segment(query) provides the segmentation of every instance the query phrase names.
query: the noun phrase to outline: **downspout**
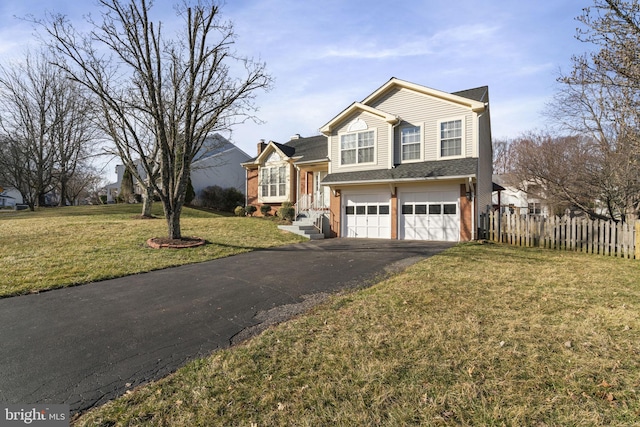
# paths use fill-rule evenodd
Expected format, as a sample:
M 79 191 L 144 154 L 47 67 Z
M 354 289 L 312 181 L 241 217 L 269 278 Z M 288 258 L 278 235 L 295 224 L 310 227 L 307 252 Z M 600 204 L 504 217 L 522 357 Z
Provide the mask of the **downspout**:
M 475 191 L 475 187 L 471 177 L 468 178 L 467 187 L 470 195 L 469 199 L 471 203 L 471 241 L 476 240 L 477 236 L 477 229 L 476 222 L 477 224 L 476 212 L 475 201 L 476 203 Z
M 476 235 L 477 233 L 475 209 L 475 202 L 476 198 L 475 196 L 475 192 L 472 185 L 471 197 L 471 201 L 472 227 L 472 237 L 471 239 L 472 241 L 477 239 Z
M 295 207 L 295 211 L 296 219 L 299 213 L 299 208 L 300 188 L 301 183 L 300 178 L 300 168 L 296 165 L 294 163 L 294 167 L 296 170 L 296 200 L 294 205 Z
M 248 169 L 245 168 L 245 209 L 248 205 Z

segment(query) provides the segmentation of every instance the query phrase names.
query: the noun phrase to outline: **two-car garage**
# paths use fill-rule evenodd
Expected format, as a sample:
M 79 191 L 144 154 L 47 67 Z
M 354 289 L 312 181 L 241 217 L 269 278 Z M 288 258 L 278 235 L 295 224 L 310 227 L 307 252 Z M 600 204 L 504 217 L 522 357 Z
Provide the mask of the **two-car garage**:
M 397 212 L 398 218 L 397 222 L 398 226 L 397 235 L 399 239 L 410 240 L 460 241 L 460 225 L 459 186 L 441 186 L 428 190 L 417 188 L 399 189 L 397 195 L 398 207 Z M 394 201 L 389 190 L 378 190 L 376 191 L 365 191 L 343 192 L 342 197 L 342 224 L 343 236 L 348 237 L 375 238 L 392 238 L 392 215 L 396 214 L 392 206 Z

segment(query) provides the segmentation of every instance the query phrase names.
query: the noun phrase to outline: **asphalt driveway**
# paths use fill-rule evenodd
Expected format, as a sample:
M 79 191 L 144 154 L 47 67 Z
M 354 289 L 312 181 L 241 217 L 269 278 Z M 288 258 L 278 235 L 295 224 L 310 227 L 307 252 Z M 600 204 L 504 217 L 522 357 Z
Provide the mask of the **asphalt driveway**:
M 371 285 L 385 275 L 451 247 L 451 243 L 357 239 L 327 239 L 248 253 L 227 258 L 31 295 L 0 299 L 0 402 L 13 404 L 56 403 L 69 404 L 73 413 L 107 402 L 140 384 L 166 376 L 190 360 L 229 346 L 258 332 L 267 326 L 301 312 L 329 294 L 346 288 Z

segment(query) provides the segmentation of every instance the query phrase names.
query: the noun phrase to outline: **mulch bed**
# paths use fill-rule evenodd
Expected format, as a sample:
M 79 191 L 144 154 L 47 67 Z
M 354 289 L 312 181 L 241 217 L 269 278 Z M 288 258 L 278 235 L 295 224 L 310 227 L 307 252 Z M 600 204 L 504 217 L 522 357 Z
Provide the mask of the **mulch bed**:
M 147 240 L 147 245 L 152 248 L 156 249 L 167 248 L 177 249 L 197 247 L 206 244 L 206 240 L 198 237 L 184 237 L 180 239 L 175 239 L 155 237 Z

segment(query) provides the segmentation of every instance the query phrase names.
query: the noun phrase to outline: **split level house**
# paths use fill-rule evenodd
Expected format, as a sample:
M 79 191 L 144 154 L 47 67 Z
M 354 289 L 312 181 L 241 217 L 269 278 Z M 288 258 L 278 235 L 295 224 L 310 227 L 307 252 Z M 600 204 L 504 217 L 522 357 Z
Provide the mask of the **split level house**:
M 320 128 L 321 135 L 305 138 L 295 136 L 287 143 L 259 142 L 257 157 L 242 164 L 246 171 L 247 203 L 258 207 L 267 204 L 275 211 L 284 202 L 292 202 L 298 215 L 312 218 L 327 237 L 345 237 L 453 241 L 467 241 L 475 238 L 479 214 L 490 208 L 492 191 L 492 153 L 488 87 L 482 87 L 450 93 L 392 78 L 360 102 L 353 102 Z

